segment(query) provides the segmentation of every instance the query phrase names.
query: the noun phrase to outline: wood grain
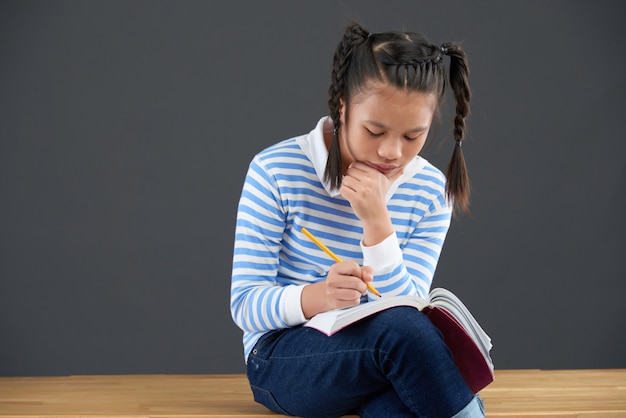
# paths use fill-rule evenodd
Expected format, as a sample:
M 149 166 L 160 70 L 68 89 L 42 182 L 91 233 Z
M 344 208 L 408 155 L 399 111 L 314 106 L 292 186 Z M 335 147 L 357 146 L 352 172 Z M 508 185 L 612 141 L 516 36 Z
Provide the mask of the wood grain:
M 0 418 L 13 417 L 66 417 L 157 418 L 252 417 L 277 416 L 254 402 L 244 375 L 105 375 L 99 376 L 26 377 L 0 377 Z M 626 417 L 626 369 L 602 370 L 497 370 L 495 382 L 482 391 L 488 417 L 530 417 L 534 416 L 567 418 L 580 417 Z

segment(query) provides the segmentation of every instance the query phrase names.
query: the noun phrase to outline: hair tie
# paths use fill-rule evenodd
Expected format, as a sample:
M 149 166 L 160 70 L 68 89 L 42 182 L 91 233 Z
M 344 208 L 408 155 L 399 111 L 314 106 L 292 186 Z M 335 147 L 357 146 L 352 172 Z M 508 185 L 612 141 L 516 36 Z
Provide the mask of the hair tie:
M 457 140 L 455 144 L 456 147 L 461 148 L 462 146 L 462 142 L 461 140 Z
M 440 50 L 442 53 L 447 55 L 449 50 L 448 46 L 442 45 L 440 46 Z

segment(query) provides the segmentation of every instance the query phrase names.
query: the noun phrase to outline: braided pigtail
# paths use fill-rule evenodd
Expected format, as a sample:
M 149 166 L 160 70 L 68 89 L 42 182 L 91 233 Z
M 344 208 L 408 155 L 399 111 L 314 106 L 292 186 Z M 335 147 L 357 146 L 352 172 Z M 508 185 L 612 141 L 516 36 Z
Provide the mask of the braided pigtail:
M 465 134 L 466 125 L 465 121 L 469 113 L 470 107 L 471 92 L 469 86 L 469 69 L 467 59 L 465 53 L 457 46 L 453 44 L 445 44 L 441 46 L 441 52 L 450 56 L 449 80 L 456 102 L 456 114 L 454 120 L 454 136 L 455 144 L 453 153 L 447 168 L 447 182 L 446 191 L 448 199 L 454 203 L 455 208 L 460 208 L 464 213 L 469 213 L 469 206 L 470 184 L 465 160 L 462 149 L 462 144 Z
M 355 23 L 348 26 L 334 54 L 332 72 L 331 84 L 329 88 L 329 97 L 328 104 L 332 121 L 334 126 L 333 137 L 329 149 L 329 154 L 324 175 L 324 180 L 330 183 L 331 188 L 336 189 L 340 187 L 342 176 L 342 165 L 341 154 L 338 135 L 341 129 L 341 118 L 340 111 L 342 98 L 346 104 L 349 100 L 348 93 L 346 86 L 346 74 L 350 67 L 355 48 L 365 43 L 369 37 L 369 33 L 362 27 Z

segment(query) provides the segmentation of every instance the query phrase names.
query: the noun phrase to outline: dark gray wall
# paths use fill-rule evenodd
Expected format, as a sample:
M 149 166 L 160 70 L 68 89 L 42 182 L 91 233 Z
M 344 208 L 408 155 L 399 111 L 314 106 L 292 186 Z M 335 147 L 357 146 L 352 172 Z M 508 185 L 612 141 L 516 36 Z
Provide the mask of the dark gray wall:
M 239 330 L 231 322 L 228 305 L 235 210 L 247 163 L 256 152 L 276 141 L 309 131 L 324 113 L 332 52 L 348 19 L 357 18 L 373 31 L 406 28 L 426 33 L 433 41 L 463 40 L 470 59 L 474 96 L 469 135 L 464 147 L 473 183 L 473 216 L 454 220 L 434 284 L 450 288 L 463 298 L 494 340 L 493 356 L 498 368 L 591 368 L 626 367 L 626 352 L 625 159 L 624 4 L 619 1 L 310 1 L 2 1 L 0 5 L 0 375 L 46 375 L 100 373 L 231 373 L 244 371 Z M 431 147 L 425 156 L 443 168 L 453 147 L 448 143 Z

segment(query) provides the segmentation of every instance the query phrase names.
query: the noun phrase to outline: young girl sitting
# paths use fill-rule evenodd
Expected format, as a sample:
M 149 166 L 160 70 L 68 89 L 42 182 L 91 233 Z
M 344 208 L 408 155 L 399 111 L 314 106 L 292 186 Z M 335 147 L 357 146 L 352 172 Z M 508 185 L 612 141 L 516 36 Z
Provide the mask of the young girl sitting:
M 368 291 L 368 282 L 384 296 L 428 294 L 453 210 L 468 210 L 469 185 L 461 148 L 470 98 L 466 54 L 454 42 L 436 46 L 417 33 L 403 32 L 370 33 L 357 23 L 349 25 L 335 52 L 329 94 L 329 117 L 322 117 L 310 133 L 279 142 L 256 155 L 249 167 L 238 208 L 232 274 L 231 309 L 234 322 L 244 331 L 243 342 L 248 377 L 255 399 L 274 412 L 305 417 L 331 417 L 354 413 L 364 417 L 465 417 L 484 416 L 481 399 L 468 388 L 438 330 L 419 310 L 404 307 L 392 308 L 358 322 L 329 337 L 301 324 L 320 312 L 357 305 L 377 296 Z M 426 141 L 448 83 L 456 100 L 453 155 L 445 175 L 419 155 Z M 306 228 L 345 261 L 335 262 L 304 235 L 301 228 Z M 450 61 L 447 78 L 445 62 Z

